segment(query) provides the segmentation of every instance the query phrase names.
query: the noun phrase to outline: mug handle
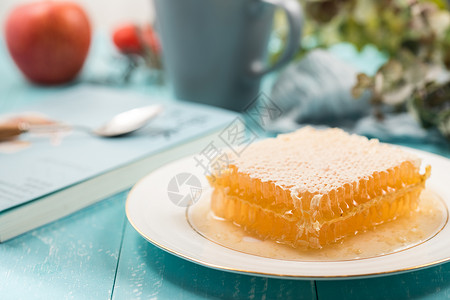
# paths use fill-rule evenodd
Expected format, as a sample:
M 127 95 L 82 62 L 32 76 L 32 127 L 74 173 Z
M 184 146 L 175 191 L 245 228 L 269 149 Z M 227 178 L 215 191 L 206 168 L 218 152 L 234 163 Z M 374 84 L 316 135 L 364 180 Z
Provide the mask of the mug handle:
M 271 66 L 267 67 L 260 61 L 253 62 L 250 67 L 250 76 L 260 77 L 281 67 L 288 63 L 294 56 L 298 49 L 300 41 L 303 24 L 303 13 L 300 5 L 297 0 L 258 0 L 262 2 L 279 7 L 285 12 L 287 19 L 289 28 L 289 32 L 285 48 L 279 60 Z

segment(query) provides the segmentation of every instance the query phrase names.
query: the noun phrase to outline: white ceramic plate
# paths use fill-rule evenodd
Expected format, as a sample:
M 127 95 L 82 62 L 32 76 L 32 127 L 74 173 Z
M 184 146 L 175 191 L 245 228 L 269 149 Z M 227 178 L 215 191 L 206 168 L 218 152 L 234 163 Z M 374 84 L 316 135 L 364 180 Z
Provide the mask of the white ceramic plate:
M 441 231 L 428 241 L 406 250 L 378 257 L 346 261 L 325 262 L 309 261 L 291 261 L 266 258 L 243 253 L 226 248 L 207 239 L 192 229 L 186 218 L 186 208 L 177 206 L 169 199 L 168 190 L 168 184 L 173 177 L 181 173 L 193 173 L 200 181 L 202 186 L 208 186 L 203 169 L 199 167 L 193 157 L 186 157 L 163 167 L 153 172 L 138 182 L 131 191 L 127 199 L 126 208 L 127 217 L 132 225 L 145 239 L 164 250 L 188 260 L 209 267 L 234 272 L 273 277 L 279 277 L 305 279 L 329 279 L 355 277 L 376 276 L 398 272 L 403 272 L 435 265 L 450 260 L 450 226 L 448 222 Z M 407 148 L 423 158 L 424 163 L 432 165 L 432 174 L 427 182 L 427 186 L 442 197 L 446 205 L 450 208 L 450 160 L 440 156 L 429 153 Z

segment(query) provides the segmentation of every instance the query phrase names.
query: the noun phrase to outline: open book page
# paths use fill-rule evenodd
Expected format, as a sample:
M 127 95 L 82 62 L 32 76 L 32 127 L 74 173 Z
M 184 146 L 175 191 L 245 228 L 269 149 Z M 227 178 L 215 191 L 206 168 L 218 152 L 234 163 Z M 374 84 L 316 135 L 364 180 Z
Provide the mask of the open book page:
M 118 138 L 101 138 L 83 131 L 72 129 L 51 133 L 26 133 L 14 140 L 0 143 L 0 212 L 65 188 L 132 162 L 200 137 L 232 122 L 236 114 L 220 109 L 184 102 L 177 102 L 161 99 L 150 99 L 145 96 L 132 93 L 93 87 L 82 87 L 63 92 L 49 99 L 24 108 L 20 111 L 12 112 L 0 116 L 1 121 L 25 118 L 39 123 L 52 122 L 63 122 L 70 125 L 82 125 L 91 128 L 99 127 L 116 114 L 134 108 L 159 103 L 164 104 L 164 111 L 146 126 L 132 134 Z

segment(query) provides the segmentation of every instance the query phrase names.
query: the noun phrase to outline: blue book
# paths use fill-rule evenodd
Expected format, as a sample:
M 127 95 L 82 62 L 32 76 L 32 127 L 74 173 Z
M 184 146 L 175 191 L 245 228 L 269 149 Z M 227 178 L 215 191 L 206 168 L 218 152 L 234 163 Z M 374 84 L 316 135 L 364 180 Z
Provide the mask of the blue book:
M 143 128 L 131 134 L 117 138 L 101 138 L 84 131 L 72 130 L 62 132 L 38 134 L 26 133 L 14 140 L 0 143 L 0 243 L 30 230 L 60 218 L 132 186 L 139 179 L 153 170 L 171 161 L 190 154 L 198 153 L 236 119 L 237 114 L 225 110 L 197 104 L 159 99 L 150 99 L 142 95 L 101 88 L 85 87 L 71 89 L 57 96 L 2 116 L 2 120 L 19 116 L 45 119 L 94 128 L 98 127 L 118 113 L 134 108 L 159 103 L 163 105 L 163 112 Z

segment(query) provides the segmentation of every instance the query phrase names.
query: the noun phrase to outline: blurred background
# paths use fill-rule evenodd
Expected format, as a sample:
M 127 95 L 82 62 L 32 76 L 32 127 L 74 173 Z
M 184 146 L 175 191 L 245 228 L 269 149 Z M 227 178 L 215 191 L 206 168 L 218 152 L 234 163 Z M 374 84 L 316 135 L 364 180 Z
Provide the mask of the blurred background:
M 447 1 L 441 0 L 291 0 L 303 6 L 304 15 L 301 39 L 297 39 L 292 59 L 267 76 L 261 76 L 263 82 L 254 82 L 246 101 L 260 101 L 258 92 L 262 92 L 279 113 L 264 123 L 266 133 L 274 134 L 294 130 L 307 124 L 342 127 L 348 131 L 389 142 L 444 143 L 450 138 L 450 17 Z M 264 10 L 274 10 L 273 18 L 270 11 L 249 29 L 244 21 L 220 22 L 234 15 L 229 9 L 231 5 L 220 7 L 220 1 L 191 0 L 178 7 L 178 3 L 158 11 L 164 15 L 157 15 L 159 1 L 75 0 L 89 20 L 92 37 L 84 35 L 90 44 L 85 52 L 86 64 L 82 59 L 75 75 L 58 83 L 74 85 L 95 84 L 116 88 L 124 88 L 153 95 L 158 94 L 169 95 L 168 88 L 174 78 L 178 80 L 178 84 L 203 90 L 218 82 L 242 80 L 243 70 L 231 70 L 225 77 L 223 69 L 237 61 L 236 65 L 249 65 L 252 59 L 269 66 L 279 61 L 291 40 L 289 26 L 284 13 L 263 2 Z M 17 37 L 21 17 L 12 17 L 10 39 L 5 34 L 5 25 L 0 51 L 0 72 L 6 75 L 0 84 L 3 94 L 19 100 L 27 89 L 32 96 L 58 88 L 58 84 L 40 86 L 36 76 L 27 74 L 26 69 L 40 69 L 42 73 L 48 73 L 46 68 L 35 66 L 19 57 L 11 45 L 26 38 Z M 0 23 L 5 24 L 7 19 L 20 4 L 40 1 L 4 0 L 0 2 Z M 253 40 L 232 41 L 231 32 L 265 32 L 255 47 Z M 236 98 L 225 93 L 237 86 L 218 85 L 219 89 L 210 91 L 217 99 L 222 92 L 224 100 Z M 227 107 L 216 99 L 208 96 L 209 105 Z M 201 71 L 206 73 L 198 75 L 200 82 L 192 83 L 193 73 Z M 11 101 L 2 105 L 6 110 L 15 106 Z M 229 15 L 212 15 L 225 10 L 230 11 Z M 53 58 L 55 49 L 49 49 L 48 56 Z M 240 46 L 229 47 L 230 51 L 223 47 L 235 43 Z M 239 82 L 239 89 L 249 83 Z M 197 101 L 186 97 L 176 97 L 185 100 Z M 246 16 L 252 23 L 255 16 Z M 164 33 L 163 21 L 169 30 Z M 197 7 L 204 7 L 210 10 L 202 10 Z
M 85 9 L 89 15 L 93 26 L 97 29 L 106 31 L 107 30 L 111 30 L 120 23 L 131 21 L 139 23 L 150 22 L 154 19 L 154 13 L 153 6 L 150 0 L 135 0 L 131 1 L 111 0 L 97 0 L 93 1 L 85 0 L 75 0 L 71 1 L 80 4 Z M 0 23 L 3 25 L 8 15 L 17 5 L 31 2 L 28 0 L 2 0 L 0 3 Z

